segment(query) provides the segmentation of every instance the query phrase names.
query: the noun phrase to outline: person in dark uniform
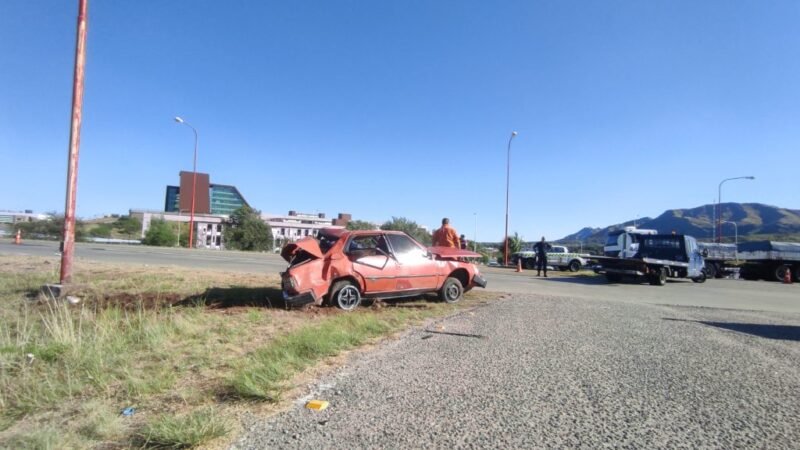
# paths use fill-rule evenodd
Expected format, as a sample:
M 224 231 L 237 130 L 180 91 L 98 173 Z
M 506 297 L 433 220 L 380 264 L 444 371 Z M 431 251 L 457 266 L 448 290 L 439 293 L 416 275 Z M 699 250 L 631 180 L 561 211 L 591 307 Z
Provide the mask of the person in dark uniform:
M 464 234 L 461 234 L 460 237 L 460 248 L 463 249 L 467 249 L 467 241 Z
M 553 247 L 548 243 L 547 243 L 544 236 L 543 236 L 540 241 L 534 245 L 534 249 L 536 253 L 537 261 L 537 276 L 541 276 L 541 271 L 544 270 L 544 277 L 547 277 L 547 252 Z

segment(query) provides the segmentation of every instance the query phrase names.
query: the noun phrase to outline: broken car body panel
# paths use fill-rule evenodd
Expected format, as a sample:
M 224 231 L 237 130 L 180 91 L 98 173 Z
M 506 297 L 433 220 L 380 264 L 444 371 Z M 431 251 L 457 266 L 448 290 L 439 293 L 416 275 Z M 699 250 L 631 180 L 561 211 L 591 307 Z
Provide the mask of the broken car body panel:
M 362 297 L 369 298 L 388 298 L 408 296 L 439 291 L 449 276 L 459 279 L 465 291 L 477 286 L 485 287 L 486 283 L 473 263 L 467 262 L 465 258 L 480 257 L 477 253 L 459 249 L 439 247 L 426 248 L 404 233 L 395 231 L 353 231 L 333 232 L 322 229 L 319 244 L 314 238 L 308 238 L 286 245 L 281 254 L 291 265 L 282 275 L 284 296 L 289 303 L 300 302 L 301 297 L 306 301 L 312 296 L 315 304 L 320 305 L 326 299 L 333 284 L 341 280 L 348 280 L 357 286 Z

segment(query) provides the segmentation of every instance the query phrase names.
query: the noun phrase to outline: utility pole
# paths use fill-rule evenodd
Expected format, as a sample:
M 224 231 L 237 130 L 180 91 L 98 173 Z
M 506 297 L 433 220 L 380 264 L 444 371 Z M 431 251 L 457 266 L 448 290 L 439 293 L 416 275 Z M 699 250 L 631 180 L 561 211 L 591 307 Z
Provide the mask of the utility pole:
M 80 139 L 80 132 L 82 120 L 82 109 L 84 86 L 85 52 L 87 29 L 87 0 L 79 0 L 77 23 L 77 30 L 73 85 L 73 91 L 70 134 L 67 171 L 67 179 L 63 236 L 61 251 L 60 283 L 63 285 L 71 282 L 74 250 L 75 235 L 77 180 Z

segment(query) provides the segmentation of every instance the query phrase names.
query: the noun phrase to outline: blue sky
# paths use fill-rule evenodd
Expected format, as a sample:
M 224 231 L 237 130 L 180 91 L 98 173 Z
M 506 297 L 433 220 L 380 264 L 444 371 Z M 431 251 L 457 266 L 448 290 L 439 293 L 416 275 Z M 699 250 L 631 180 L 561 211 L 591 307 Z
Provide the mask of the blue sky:
M 211 182 L 236 185 L 253 206 L 265 212 L 349 212 L 359 219 L 379 222 L 401 215 L 432 227 L 447 215 L 459 231 L 473 237 L 477 212 L 478 240 L 500 240 L 503 236 L 507 140 L 512 129 L 520 133 L 512 145 L 510 228 L 528 239 L 561 237 L 584 226 L 603 226 L 673 208 L 693 207 L 714 201 L 721 178 L 753 174 L 757 180 L 725 183 L 722 200 L 763 203 L 800 209 L 796 192 L 800 134 L 800 2 L 792 1 L 363 1 L 149 1 L 133 2 L 90 1 L 86 84 L 79 177 L 78 216 L 86 217 L 138 208 L 163 209 L 165 185 L 177 183 L 179 170 L 191 170 L 193 133 L 171 119 L 179 114 L 199 129 L 199 171 L 211 173 Z M 63 210 L 77 1 L 4 0 L 0 9 L 0 209 Z

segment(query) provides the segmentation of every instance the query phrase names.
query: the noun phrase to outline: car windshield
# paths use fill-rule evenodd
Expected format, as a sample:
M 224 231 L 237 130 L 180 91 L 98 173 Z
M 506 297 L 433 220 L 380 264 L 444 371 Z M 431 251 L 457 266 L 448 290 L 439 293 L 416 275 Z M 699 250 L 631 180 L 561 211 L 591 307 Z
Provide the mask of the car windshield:
M 339 239 L 339 237 L 320 233 L 318 237 L 320 250 L 324 255 L 328 252 Z
M 610 233 L 607 238 L 606 245 L 609 246 L 614 246 L 618 244 L 618 238 L 621 234 L 622 233 L 619 232 L 615 233 Z

